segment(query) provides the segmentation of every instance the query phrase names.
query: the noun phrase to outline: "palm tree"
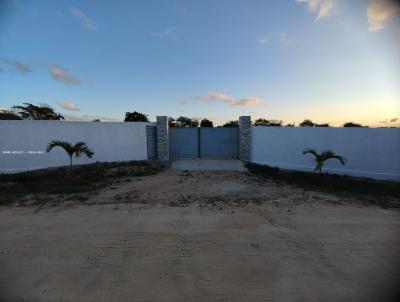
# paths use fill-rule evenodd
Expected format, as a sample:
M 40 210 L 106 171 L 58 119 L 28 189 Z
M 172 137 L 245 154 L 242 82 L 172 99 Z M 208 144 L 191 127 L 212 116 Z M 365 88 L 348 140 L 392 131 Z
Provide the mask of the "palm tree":
M 330 150 L 324 150 L 320 153 L 319 153 L 314 149 L 305 149 L 302 154 L 312 154 L 315 158 L 316 165 L 314 171 L 318 171 L 320 175 L 322 172 L 322 168 L 326 160 L 331 159 L 335 159 L 339 160 L 342 165 L 345 165 L 347 161 L 343 156 L 338 155 L 332 151 Z
M 94 154 L 94 152 L 87 147 L 86 143 L 82 142 L 78 142 L 74 145 L 68 142 L 64 141 L 56 140 L 52 140 L 47 146 L 46 152 L 50 152 L 54 147 L 60 147 L 64 149 L 67 153 L 69 157 L 70 163 L 70 170 L 72 174 L 72 158 L 74 154 L 76 158 L 77 158 L 84 154 L 86 156 L 91 159 Z
M 12 109 L 18 111 L 16 112 L 22 119 L 29 120 L 64 120 L 64 117 L 60 114 L 54 111 L 55 110 L 47 105 L 42 106 L 38 106 L 28 103 L 23 103 L 23 105 L 19 106 L 13 106 Z

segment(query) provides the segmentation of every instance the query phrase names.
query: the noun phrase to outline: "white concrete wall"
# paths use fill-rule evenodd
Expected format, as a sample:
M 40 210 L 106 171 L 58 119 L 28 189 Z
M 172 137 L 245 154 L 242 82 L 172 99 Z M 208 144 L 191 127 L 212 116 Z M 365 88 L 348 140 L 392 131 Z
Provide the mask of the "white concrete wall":
M 85 142 L 96 153 L 91 160 L 84 157 L 74 159 L 74 163 L 79 164 L 85 163 L 118 161 L 143 160 L 147 160 L 147 150 L 146 125 L 150 125 L 153 123 L 105 122 L 78 122 L 56 121 L 0 121 L 0 172 L 12 172 L 49 167 L 60 166 L 69 164 L 68 156 L 61 148 L 57 147 L 53 149 L 50 153 L 46 153 L 46 146 L 52 140 L 64 140 L 73 143 L 80 141 Z M 7 151 L 23 151 L 22 154 L 12 154 L 4 153 Z M 39 151 L 44 153 L 29 154 L 28 151 Z
M 255 163 L 264 164 L 284 169 L 295 170 L 312 171 L 314 167 L 313 155 L 303 155 L 302 151 L 306 148 L 314 148 L 319 152 L 323 149 L 329 149 L 345 157 L 349 162 L 343 167 L 339 161 L 333 159 L 326 162 L 324 171 L 330 173 L 344 174 L 378 179 L 395 180 L 400 180 L 400 129 L 380 128 L 301 128 L 279 127 L 252 127 L 252 134 L 251 161 Z

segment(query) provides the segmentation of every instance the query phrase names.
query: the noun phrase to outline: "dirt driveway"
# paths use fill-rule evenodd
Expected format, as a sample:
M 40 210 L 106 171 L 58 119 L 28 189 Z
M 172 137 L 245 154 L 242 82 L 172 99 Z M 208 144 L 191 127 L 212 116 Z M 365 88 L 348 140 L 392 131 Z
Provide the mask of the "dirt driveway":
M 0 207 L 0 301 L 257 301 L 394 301 L 400 278 L 400 210 L 366 205 L 360 198 L 312 191 L 289 185 L 266 180 L 261 181 L 247 172 L 182 172 L 165 170 L 156 175 L 134 178 L 126 182 L 122 181 L 91 195 L 84 203 L 72 200 L 57 205 Z

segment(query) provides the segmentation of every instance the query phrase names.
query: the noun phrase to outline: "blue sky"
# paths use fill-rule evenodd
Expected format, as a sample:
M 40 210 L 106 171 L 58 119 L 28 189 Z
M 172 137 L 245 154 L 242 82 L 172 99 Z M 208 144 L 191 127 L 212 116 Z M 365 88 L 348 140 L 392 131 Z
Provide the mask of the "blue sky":
M 147 113 L 153 121 L 156 115 L 207 117 L 219 124 L 242 115 L 250 115 L 254 118 L 282 119 L 285 123 L 300 122 L 306 118 L 338 126 L 348 120 L 374 126 L 400 126 L 400 7 L 396 1 L 384 0 L 288 0 L 170 1 L 44 1 L 0 0 L 0 107 L 6 109 L 23 102 L 50 105 L 71 120 L 91 120 L 97 116 L 102 120 L 122 120 L 126 111 L 138 111 Z

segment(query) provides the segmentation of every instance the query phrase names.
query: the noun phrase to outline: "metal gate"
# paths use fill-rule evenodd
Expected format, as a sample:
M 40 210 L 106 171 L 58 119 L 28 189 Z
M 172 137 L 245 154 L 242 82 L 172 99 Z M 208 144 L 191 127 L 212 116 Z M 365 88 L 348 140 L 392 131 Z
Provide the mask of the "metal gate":
M 234 158 L 238 157 L 238 128 L 232 128 L 223 127 L 219 128 L 200 128 L 200 157 L 221 158 Z
M 147 146 L 147 150 L 148 158 L 150 159 L 157 158 L 157 127 L 155 126 L 146 126 Z
M 194 158 L 199 157 L 199 128 L 169 128 L 170 157 L 175 158 Z
M 239 133 L 238 128 L 229 128 L 225 127 L 221 128 L 208 128 L 170 128 L 169 130 L 170 158 L 195 158 L 199 157 L 206 158 L 238 158 L 238 140 Z

